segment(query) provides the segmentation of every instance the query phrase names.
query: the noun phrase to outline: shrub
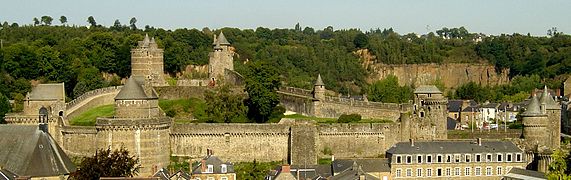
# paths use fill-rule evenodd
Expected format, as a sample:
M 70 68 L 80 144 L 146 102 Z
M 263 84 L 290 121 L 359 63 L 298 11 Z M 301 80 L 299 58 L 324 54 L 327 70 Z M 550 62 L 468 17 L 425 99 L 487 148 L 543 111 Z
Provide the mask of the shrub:
M 340 116 L 338 120 L 338 123 L 346 123 L 357 122 L 361 120 L 361 115 L 357 114 L 352 114 L 346 115 L 348 114 L 344 114 Z

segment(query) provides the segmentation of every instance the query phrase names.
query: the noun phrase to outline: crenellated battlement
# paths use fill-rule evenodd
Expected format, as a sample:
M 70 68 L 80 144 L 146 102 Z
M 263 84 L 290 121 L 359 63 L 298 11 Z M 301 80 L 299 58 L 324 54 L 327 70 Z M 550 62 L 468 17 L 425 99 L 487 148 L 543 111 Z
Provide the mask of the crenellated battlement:
M 145 130 L 163 130 L 171 128 L 171 123 L 170 119 L 166 118 L 141 119 L 132 118 L 97 118 L 96 127 L 97 131 L 122 131 Z

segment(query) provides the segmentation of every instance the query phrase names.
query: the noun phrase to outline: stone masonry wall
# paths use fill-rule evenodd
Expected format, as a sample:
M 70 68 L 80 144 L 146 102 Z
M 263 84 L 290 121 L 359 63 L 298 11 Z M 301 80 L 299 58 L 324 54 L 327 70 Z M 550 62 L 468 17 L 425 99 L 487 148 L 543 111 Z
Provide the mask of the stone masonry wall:
M 314 114 L 316 117 L 320 117 L 337 118 L 343 114 L 360 114 L 363 119 L 378 119 L 395 121 L 399 118 L 400 114 L 400 108 L 397 107 L 393 108 L 379 108 L 357 105 L 359 104 L 350 104 L 334 102 L 322 102 L 318 101 L 314 103 L 314 107 L 315 111 Z
M 377 157 L 383 156 L 388 148 L 397 142 L 397 138 L 399 133 L 397 129 L 399 127 L 395 124 L 381 123 L 361 123 L 357 124 L 322 124 L 318 125 L 318 133 L 319 131 L 318 140 L 319 142 L 317 146 L 320 156 L 326 156 L 328 155 L 323 153 L 329 151 L 337 158 L 354 158 Z
M 92 108 L 103 105 L 114 104 L 114 97 L 118 94 L 122 87 L 123 86 L 115 86 L 111 87 L 103 88 L 87 92 L 75 99 L 67 103 L 66 104 L 66 118 L 71 119 L 76 116 Z
M 288 140 L 290 135 L 289 126 L 276 124 L 174 124 L 171 130 L 170 138 L 172 156 L 185 156 L 197 160 L 205 156 L 207 149 L 212 149 L 215 155 L 221 159 L 233 162 L 240 162 L 257 160 L 258 161 L 278 161 L 287 160 L 288 156 Z
M 73 126 L 67 126 L 60 128 L 61 135 L 58 140 L 62 148 L 67 154 L 71 156 L 82 157 L 90 156 L 94 155 L 97 147 L 96 140 L 97 132 L 95 127 Z M 99 148 L 104 148 L 103 146 Z
M 198 98 L 203 99 L 204 97 L 204 93 L 207 89 L 207 87 L 201 86 L 203 87 L 187 86 L 165 86 L 163 87 L 154 87 L 154 88 L 159 95 L 160 99 L 179 99 Z

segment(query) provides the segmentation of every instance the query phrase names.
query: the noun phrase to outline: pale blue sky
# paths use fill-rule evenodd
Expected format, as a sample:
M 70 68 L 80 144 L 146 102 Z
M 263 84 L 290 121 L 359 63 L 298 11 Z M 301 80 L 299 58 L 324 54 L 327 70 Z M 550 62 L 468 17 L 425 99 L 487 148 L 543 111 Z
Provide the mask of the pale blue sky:
M 200 29 L 207 27 L 214 29 L 225 27 L 250 28 L 254 29 L 259 26 L 271 28 L 292 28 L 298 21 L 303 27 L 308 26 L 318 29 L 322 29 L 330 25 L 335 29 L 358 28 L 362 30 L 368 30 L 372 28 L 387 28 L 392 27 L 401 34 L 412 32 L 425 35 L 428 26 L 429 31 L 434 31 L 443 27 L 457 27 L 464 26 L 471 32 L 481 32 L 486 34 L 517 33 L 537 35 L 545 35 L 547 30 L 551 27 L 557 27 L 560 32 L 571 34 L 571 0 L 554 0 L 550 1 L 532 0 L 395 0 L 391 1 L 377 0 L 362 0 L 358 1 L 342 0 L 322 0 L 318 1 L 304 0 L 284 0 L 280 1 L 258 0 L 218 0 L 214 1 L 206 0 L 199 1 L 195 0 L 64 0 L 45 1 L 41 0 L 0 0 L 0 21 L 16 22 L 20 24 L 31 24 L 33 17 L 40 17 L 47 14 L 54 18 L 54 24 L 59 24 L 59 16 L 64 15 L 68 18 L 69 24 L 87 25 L 86 18 L 91 15 L 96 19 L 97 23 L 106 26 L 112 25 L 115 19 L 119 19 L 123 24 L 127 24 L 132 16 L 136 17 L 138 27 L 148 25 L 170 29 L 183 28 L 195 28 Z

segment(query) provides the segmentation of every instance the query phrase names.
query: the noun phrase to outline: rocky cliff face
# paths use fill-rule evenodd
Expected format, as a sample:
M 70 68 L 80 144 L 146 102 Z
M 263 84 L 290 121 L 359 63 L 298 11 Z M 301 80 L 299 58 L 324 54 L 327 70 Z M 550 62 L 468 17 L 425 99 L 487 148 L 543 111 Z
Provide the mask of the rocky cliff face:
M 482 63 L 460 63 L 438 64 L 413 64 L 391 65 L 377 63 L 376 57 L 372 55 L 367 49 L 362 49 L 355 52 L 362 60 L 362 66 L 369 71 L 369 77 L 366 79 L 370 82 L 383 79 L 390 75 L 395 75 L 398 79 L 400 85 L 416 85 L 433 84 L 438 78 L 448 88 L 455 88 L 463 84 L 470 82 L 474 82 L 483 85 L 487 85 L 494 86 L 509 83 L 509 70 L 504 70 L 500 73 L 497 73 L 493 65 Z
M 483 85 L 487 85 L 494 86 L 509 83 L 509 77 L 508 79 L 509 70 L 504 70 L 500 73 L 496 73 L 494 66 L 486 64 L 474 64 L 461 63 L 457 64 L 413 64 L 397 65 L 375 64 L 369 65 L 370 74 L 368 78 L 370 82 L 383 79 L 389 75 L 395 75 L 398 79 L 400 85 L 414 85 L 433 84 L 438 78 L 448 88 L 455 88 L 463 84 L 470 82 L 474 82 Z

